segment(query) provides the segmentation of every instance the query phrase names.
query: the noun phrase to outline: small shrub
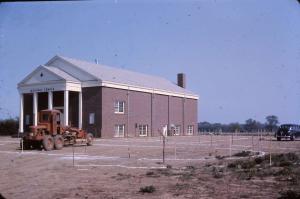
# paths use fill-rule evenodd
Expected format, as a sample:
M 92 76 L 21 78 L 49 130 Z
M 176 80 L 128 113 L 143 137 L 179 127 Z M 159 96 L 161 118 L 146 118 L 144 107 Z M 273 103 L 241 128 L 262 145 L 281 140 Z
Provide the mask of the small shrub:
M 0 192 L 0 199 L 5 199 L 5 198 Z
M 154 174 L 154 172 L 153 171 L 149 171 L 145 174 L 148 176 L 153 176 Z
M 254 160 L 256 164 L 260 164 L 263 163 L 264 159 L 265 158 L 259 157 L 255 158 Z
M 144 193 L 152 193 L 156 191 L 155 187 L 152 185 L 149 186 L 141 187 L 139 191 L 139 192 Z
M 171 169 L 173 167 L 171 165 L 167 165 L 166 167 L 167 169 Z
M 280 197 L 277 198 L 279 199 L 299 199 L 300 197 L 300 193 L 297 192 L 293 190 L 289 190 L 281 192 L 280 193 Z

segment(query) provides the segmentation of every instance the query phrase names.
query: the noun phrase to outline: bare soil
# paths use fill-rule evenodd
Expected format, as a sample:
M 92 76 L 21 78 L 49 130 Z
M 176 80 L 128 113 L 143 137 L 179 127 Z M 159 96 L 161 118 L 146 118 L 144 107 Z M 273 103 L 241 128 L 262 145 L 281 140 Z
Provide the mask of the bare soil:
M 146 138 L 96 139 L 93 146 L 85 146 L 65 147 L 61 150 L 48 151 L 34 150 L 21 151 L 18 138 L 0 137 L 0 194 L 5 198 L 95 198 L 278 198 L 286 196 L 294 196 L 299 197 L 300 191 L 300 162 L 296 157 L 300 157 L 300 140 L 276 142 L 273 137 L 243 136 L 220 136 L 200 136 L 168 137 L 166 141 L 165 156 L 165 164 L 162 159 L 162 141 L 160 137 Z M 282 153 L 291 155 L 276 155 Z M 270 164 L 270 152 L 271 154 L 271 167 Z

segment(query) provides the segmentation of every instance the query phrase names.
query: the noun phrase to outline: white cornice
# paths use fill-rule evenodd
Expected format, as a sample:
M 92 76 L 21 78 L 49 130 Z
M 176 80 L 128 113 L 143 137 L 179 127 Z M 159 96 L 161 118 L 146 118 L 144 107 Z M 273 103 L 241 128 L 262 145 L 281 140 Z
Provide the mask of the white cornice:
M 122 89 L 127 90 L 137 91 L 149 93 L 159 94 L 163 95 L 167 95 L 171 96 L 180 97 L 194 99 L 199 99 L 199 96 L 195 95 L 188 94 L 184 93 L 180 93 L 169 91 L 158 89 L 148 88 L 136 86 L 124 84 L 112 82 L 104 81 L 102 81 L 101 86 L 105 87 Z

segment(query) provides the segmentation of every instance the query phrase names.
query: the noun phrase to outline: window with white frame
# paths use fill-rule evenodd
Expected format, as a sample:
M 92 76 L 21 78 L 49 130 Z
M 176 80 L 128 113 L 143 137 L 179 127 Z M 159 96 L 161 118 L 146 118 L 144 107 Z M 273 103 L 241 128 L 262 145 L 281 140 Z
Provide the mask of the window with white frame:
M 115 101 L 114 106 L 115 113 L 119 113 L 124 114 L 125 110 L 125 102 L 123 101 Z
M 174 135 L 180 135 L 180 125 L 176 125 L 174 128 Z
M 187 133 L 188 135 L 192 135 L 194 131 L 194 126 L 192 125 L 188 125 L 188 129 Z
M 123 124 L 119 125 L 115 125 L 115 133 L 114 137 L 124 137 L 125 127 L 125 125 Z
M 148 132 L 148 125 L 139 125 L 139 136 L 147 136 Z
M 95 113 L 90 113 L 89 116 L 89 124 L 94 124 L 95 122 Z

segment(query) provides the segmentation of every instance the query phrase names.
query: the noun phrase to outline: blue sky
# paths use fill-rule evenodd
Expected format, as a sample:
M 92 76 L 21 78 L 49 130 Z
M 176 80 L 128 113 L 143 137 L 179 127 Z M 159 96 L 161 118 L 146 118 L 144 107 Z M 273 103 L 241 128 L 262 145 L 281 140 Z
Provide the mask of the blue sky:
M 200 95 L 198 106 L 198 113 L 199 121 L 220 122 L 226 123 L 233 122 L 243 122 L 249 118 L 264 122 L 267 115 L 273 114 L 278 116 L 281 123 L 290 122 L 300 124 L 300 4 L 295 0 L 264 0 L 250 0 L 240 1 L 236 0 L 192 1 L 114 1 L 99 1 L 30 3 L 0 3 L 0 104 L 0 118 L 13 117 L 18 116 L 19 98 L 16 86 L 24 77 L 41 64 L 45 63 L 56 54 L 91 61 L 97 58 L 99 62 L 108 65 L 160 76 L 176 82 L 176 74 L 181 71 L 187 74 L 187 88 Z

